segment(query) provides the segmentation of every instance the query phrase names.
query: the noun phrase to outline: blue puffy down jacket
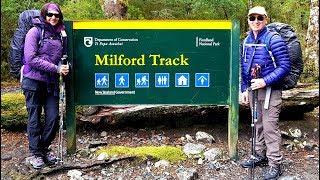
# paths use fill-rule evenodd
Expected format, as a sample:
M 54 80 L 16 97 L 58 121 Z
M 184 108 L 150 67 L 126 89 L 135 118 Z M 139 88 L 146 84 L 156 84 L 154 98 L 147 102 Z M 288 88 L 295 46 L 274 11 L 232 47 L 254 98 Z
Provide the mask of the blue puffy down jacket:
M 252 77 L 251 76 L 251 70 L 257 63 L 261 68 L 260 78 L 263 78 L 267 86 L 270 86 L 274 89 L 281 89 L 281 79 L 287 75 L 290 71 L 291 66 L 290 59 L 287 46 L 279 34 L 273 35 L 269 40 L 268 45 L 266 44 L 268 40 L 266 38 L 267 34 L 270 33 L 267 27 L 264 27 L 258 34 L 256 40 L 252 31 L 250 31 L 248 37 L 242 42 L 241 47 L 241 91 L 243 92 L 250 86 Z M 272 52 L 275 59 L 276 67 L 275 67 L 267 49 Z M 250 65 L 250 60 L 252 57 L 252 62 Z M 248 70 L 248 65 L 250 67 Z

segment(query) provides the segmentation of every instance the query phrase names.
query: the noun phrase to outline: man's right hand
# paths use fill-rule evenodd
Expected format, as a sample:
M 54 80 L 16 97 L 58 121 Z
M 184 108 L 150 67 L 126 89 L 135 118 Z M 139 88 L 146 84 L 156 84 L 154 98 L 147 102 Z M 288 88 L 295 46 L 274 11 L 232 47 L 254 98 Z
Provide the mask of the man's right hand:
M 248 104 L 249 103 L 248 96 L 248 90 L 247 90 L 243 92 L 242 91 L 241 98 L 241 99 L 244 104 Z

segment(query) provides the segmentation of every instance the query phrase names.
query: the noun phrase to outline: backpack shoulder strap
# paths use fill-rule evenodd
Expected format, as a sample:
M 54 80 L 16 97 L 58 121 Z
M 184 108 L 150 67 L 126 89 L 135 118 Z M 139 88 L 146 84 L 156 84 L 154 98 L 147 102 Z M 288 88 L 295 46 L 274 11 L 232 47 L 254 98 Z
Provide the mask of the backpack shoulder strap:
M 240 51 L 242 48 L 241 55 L 244 59 L 245 58 L 246 58 L 246 45 L 248 40 L 248 36 L 246 36 L 246 37 L 241 44 L 241 46 Z M 244 60 L 246 61 L 246 59 Z
M 67 55 L 67 35 L 65 30 L 61 30 L 60 37 L 61 37 L 61 41 L 63 46 L 63 55 Z
M 266 45 L 266 49 L 268 52 L 270 48 L 271 50 L 270 46 L 270 43 L 269 43 L 271 39 L 274 35 L 279 34 L 277 32 L 273 32 L 269 30 L 268 30 L 265 36 L 265 40 L 264 41 Z
M 275 32 L 273 32 L 268 30 L 267 34 L 265 36 L 264 41 L 266 45 L 265 48 L 266 50 L 269 54 L 273 62 L 274 68 L 278 67 L 277 66 L 275 62 L 275 59 L 271 50 L 269 49 L 271 49 L 270 46 L 270 41 L 273 36 L 279 33 Z
M 40 36 L 39 35 L 39 40 L 38 45 L 40 46 L 43 40 L 44 36 L 44 28 L 42 28 L 39 26 L 34 26 L 36 27 L 38 31 Z
M 249 35 L 247 36 L 246 37 L 243 42 L 243 51 L 241 52 L 245 52 L 245 46 L 248 40 Z

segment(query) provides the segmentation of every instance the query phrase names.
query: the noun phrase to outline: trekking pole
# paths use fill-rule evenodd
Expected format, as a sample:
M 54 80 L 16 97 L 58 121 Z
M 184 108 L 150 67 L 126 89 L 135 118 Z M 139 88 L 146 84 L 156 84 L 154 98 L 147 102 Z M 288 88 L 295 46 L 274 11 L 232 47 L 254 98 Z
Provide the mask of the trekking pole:
M 59 131 L 58 136 L 59 134 L 58 141 L 58 164 L 62 165 L 63 163 L 63 130 L 64 120 L 65 102 L 65 84 L 63 79 L 63 75 L 64 74 L 60 73 L 59 81 L 60 95 L 59 93 L 60 98 L 59 115 L 60 115 L 59 126 Z M 66 58 L 67 60 L 67 55 L 63 55 L 63 56 L 61 59 L 61 64 L 67 64 Z
M 251 158 L 253 161 L 252 166 L 250 171 L 251 179 L 254 180 L 254 170 L 255 166 L 254 162 L 256 158 L 255 152 L 256 136 L 256 123 L 258 119 L 257 112 L 257 106 L 258 90 L 256 89 L 257 90 L 252 90 L 252 108 L 251 110 L 252 114 L 251 129 L 252 127 L 251 144 Z M 252 68 L 252 74 L 251 72 L 252 79 L 256 79 L 259 78 L 261 68 L 258 64 L 254 64 L 254 68 Z

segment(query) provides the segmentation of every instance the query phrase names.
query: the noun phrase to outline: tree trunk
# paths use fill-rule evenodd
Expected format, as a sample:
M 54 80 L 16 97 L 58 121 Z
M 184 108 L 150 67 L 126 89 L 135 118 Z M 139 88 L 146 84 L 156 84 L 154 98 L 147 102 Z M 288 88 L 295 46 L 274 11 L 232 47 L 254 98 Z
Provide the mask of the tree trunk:
M 128 0 L 104 0 L 103 9 L 105 13 L 105 17 L 109 19 L 113 19 L 117 20 L 126 19 L 127 17 L 127 10 Z
M 253 4 L 252 0 L 248 0 L 248 9 L 251 9 L 253 6 Z
M 314 75 L 318 77 L 319 71 L 319 55 L 318 57 L 319 51 L 319 23 L 319 0 L 311 0 L 310 10 L 310 14 L 306 39 L 306 47 L 305 51 L 306 57 L 305 61 L 306 63 L 310 63 L 313 68 Z

